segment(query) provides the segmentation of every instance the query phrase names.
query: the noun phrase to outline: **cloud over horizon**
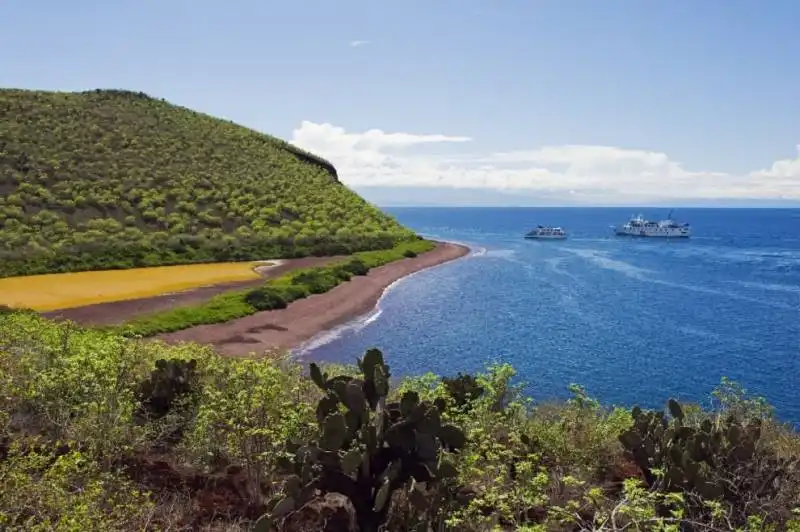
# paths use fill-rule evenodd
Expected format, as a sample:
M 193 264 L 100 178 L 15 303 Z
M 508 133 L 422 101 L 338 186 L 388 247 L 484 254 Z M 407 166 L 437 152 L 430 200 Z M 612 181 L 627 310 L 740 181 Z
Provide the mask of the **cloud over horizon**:
M 689 199 L 709 199 L 800 200 L 800 144 L 795 158 L 776 161 L 769 167 L 742 174 L 733 174 L 709 170 L 691 171 L 665 153 L 608 146 L 567 145 L 535 147 L 529 150 L 503 151 L 488 153 L 475 152 L 468 154 L 448 152 L 447 145 L 473 142 L 471 137 L 440 134 L 418 134 L 371 129 L 363 132 L 350 132 L 333 124 L 304 121 L 293 132 L 291 143 L 326 158 L 336 166 L 342 181 L 350 187 L 430 187 L 490 189 L 509 192 L 541 193 L 584 203 L 616 203 Z M 438 149 L 432 154 L 430 148 L 421 153 L 416 147 L 431 145 Z

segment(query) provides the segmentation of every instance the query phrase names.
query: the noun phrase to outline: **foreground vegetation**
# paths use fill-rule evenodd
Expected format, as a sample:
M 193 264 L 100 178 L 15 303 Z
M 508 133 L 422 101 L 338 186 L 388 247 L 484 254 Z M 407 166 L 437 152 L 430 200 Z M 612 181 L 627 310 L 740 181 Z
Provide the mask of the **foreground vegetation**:
M 222 262 L 311 255 L 332 255 L 387 248 L 413 234 L 340 183 L 331 164 L 276 138 L 138 93 L 110 90 L 69 93 L 0 89 L 0 232 L 0 277 L 60 272 L 206 262 Z
M 118 300 L 141 298 L 205 286 L 237 281 L 255 280 L 262 277 L 254 269 L 268 264 L 259 262 L 236 262 L 140 268 L 23 276 L 0 279 L 0 305 L 45 311 L 75 307 Z
M 767 406 L 726 380 L 716 392 L 712 411 L 670 401 L 667 413 L 602 407 L 577 386 L 566 404 L 531 404 L 512 381 L 513 369 L 501 364 L 475 376 L 423 376 L 397 381 L 378 350 L 368 351 L 355 367 L 311 367 L 310 377 L 287 359 L 232 359 L 217 356 L 210 348 L 194 345 L 170 346 L 49 322 L 27 311 L 0 315 L 0 530 L 323 530 L 520 530 L 799 531 L 799 436 L 776 422 Z
M 286 308 L 291 302 L 316 294 L 322 294 L 358 275 L 366 275 L 370 269 L 405 258 L 411 258 L 433 249 L 436 244 L 431 241 L 420 239 L 401 243 L 390 249 L 355 253 L 349 258 L 340 260 L 329 266 L 300 269 L 267 281 L 260 287 L 253 289 L 227 291 L 197 305 L 181 306 L 135 318 L 124 324 L 109 328 L 127 336 L 139 336 L 144 337 L 186 329 L 197 325 L 221 323 L 244 317 L 262 311 Z

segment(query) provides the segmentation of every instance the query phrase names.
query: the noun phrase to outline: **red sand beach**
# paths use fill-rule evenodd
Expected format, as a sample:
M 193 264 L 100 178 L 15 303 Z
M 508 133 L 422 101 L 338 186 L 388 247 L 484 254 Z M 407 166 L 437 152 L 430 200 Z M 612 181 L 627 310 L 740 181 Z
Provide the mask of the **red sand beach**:
M 451 243 L 438 243 L 435 249 L 416 257 L 403 259 L 374 269 L 365 276 L 358 276 L 326 293 L 312 296 L 292 303 L 285 309 L 260 312 L 250 316 L 224 323 L 199 326 L 156 337 L 170 343 L 187 341 L 214 345 L 222 355 L 240 356 L 254 353 L 259 354 L 276 349 L 292 349 L 321 333 L 367 313 L 374 308 L 386 288 L 396 281 L 408 275 L 464 256 L 470 252 L 468 247 Z

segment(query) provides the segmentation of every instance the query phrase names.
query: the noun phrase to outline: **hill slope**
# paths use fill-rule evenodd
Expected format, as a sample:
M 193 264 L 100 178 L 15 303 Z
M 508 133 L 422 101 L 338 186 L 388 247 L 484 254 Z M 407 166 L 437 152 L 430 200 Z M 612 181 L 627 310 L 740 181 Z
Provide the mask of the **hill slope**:
M 415 235 L 341 184 L 332 165 L 281 140 L 138 93 L 110 90 L 67 93 L 0 89 L 0 213 L 0 277 L 38 273 L 210 261 L 239 260 L 284 256 L 321 255 L 390 247 L 395 242 Z

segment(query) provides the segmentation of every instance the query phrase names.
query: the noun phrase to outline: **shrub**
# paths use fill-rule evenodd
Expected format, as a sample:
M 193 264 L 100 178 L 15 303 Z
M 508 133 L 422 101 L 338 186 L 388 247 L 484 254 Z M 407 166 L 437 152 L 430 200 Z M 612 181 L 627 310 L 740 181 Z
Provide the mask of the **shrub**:
M 356 276 L 363 276 L 368 274 L 369 268 L 364 261 L 359 258 L 353 258 L 348 261 L 341 266 L 344 270 Z
M 797 458 L 789 459 L 780 458 L 761 442 L 763 422 L 760 417 L 742 419 L 731 413 L 704 418 L 699 424 L 688 423 L 681 405 L 671 398 L 668 403 L 671 420 L 661 411 L 644 411 L 636 406 L 632 411 L 633 426 L 620 436 L 620 441 L 641 470 L 649 487 L 667 492 L 692 493 L 707 501 L 715 500 L 724 501 L 738 514 L 729 516 L 739 526 L 745 525 L 747 516 L 744 511 L 769 514 L 773 503 L 787 486 L 792 490 L 798 490 Z M 703 514 L 707 503 L 700 501 L 688 501 L 689 510 Z
M 160 359 L 155 362 L 155 368 L 147 379 L 142 382 L 139 387 L 138 396 L 142 411 L 149 419 L 158 419 L 164 417 L 174 405 L 178 401 L 183 397 L 192 393 L 196 378 L 196 360 L 170 360 Z
M 308 290 L 311 294 L 321 294 L 326 292 L 338 285 L 341 279 L 337 276 L 335 268 L 320 268 L 319 269 L 311 270 L 293 276 L 292 280 L 292 284 L 302 286 Z
M 288 304 L 281 293 L 277 290 L 268 286 L 264 286 L 250 291 L 245 295 L 245 301 L 255 309 L 261 311 L 280 309 L 286 308 Z
M 443 377 L 442 381 L 448 393 L 458 407 L 462 407 L 482 396 L 485 390 L 472 375 L 463 375 L 459 372 L 455 378 L 451 378 Z
M 405 252 L 404 250 L 403 256 L 406 258 L 414 258 L 418 256 L 417 253 L 412 250 L 406 250 Z
M 119 471 L 104 471 L 100 463 L 77 451 L 57 452 L 46 445 L 34 450 L 15 443 L 11 447 L 5 461 L 0 459 L 0 478 L 4 479 L 0 491 L 0 529 L 10 531 L 92 530 L 100 532 L 115 532 L 121 530 L 144 530 L 151 516 L 155 503 Z

